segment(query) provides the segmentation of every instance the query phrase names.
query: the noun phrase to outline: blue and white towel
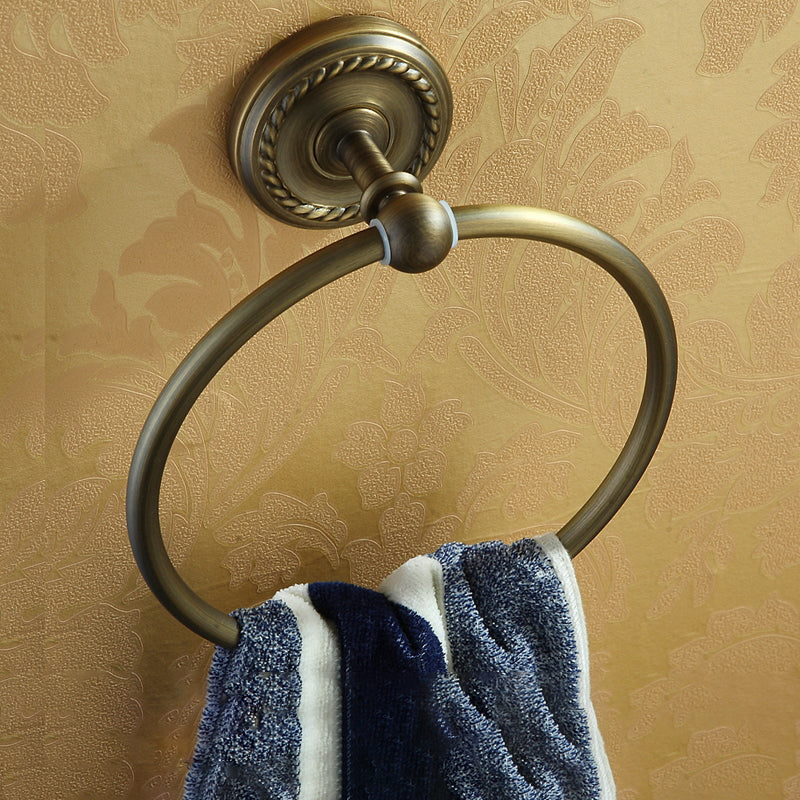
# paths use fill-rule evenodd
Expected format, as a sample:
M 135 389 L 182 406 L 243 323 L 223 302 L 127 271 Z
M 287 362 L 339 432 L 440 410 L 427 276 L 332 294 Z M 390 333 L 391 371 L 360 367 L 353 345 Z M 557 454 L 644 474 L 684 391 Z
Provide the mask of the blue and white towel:
M 557 537 L 551 535 L 506 543 L 445 544 L 432 556 L 412 558 L 389 576 L 377 591 L 337 582 L 292 586 L 258 608 L 233 612 L 241 626 L 241 641 L 235 650 L 217 648 L 209 676 L 208 698 L 186 787 L 185 800 L 579 800 L 610 800 L 616 793 L 590 698 L 585 622 L 571 561 Z

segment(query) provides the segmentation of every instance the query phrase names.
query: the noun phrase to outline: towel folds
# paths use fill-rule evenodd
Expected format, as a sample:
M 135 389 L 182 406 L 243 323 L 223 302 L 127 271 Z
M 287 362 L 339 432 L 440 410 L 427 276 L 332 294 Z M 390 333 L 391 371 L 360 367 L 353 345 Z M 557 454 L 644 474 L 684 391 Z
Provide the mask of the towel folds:
M 616 792 L 590 698 L 585 622 L 571 560 L 555 535 L 504 543 L 446 544 L 431 556 L 414 557 L 392 573 L 376 591 L 334 581 L 292 586 L 257 608 L 234 611 L 241 627 L 240 643 L 234 651 L 217 647 L 209 676 L 208 696 L 193 763 L 186 780 L 185 800 L 613 800 Z

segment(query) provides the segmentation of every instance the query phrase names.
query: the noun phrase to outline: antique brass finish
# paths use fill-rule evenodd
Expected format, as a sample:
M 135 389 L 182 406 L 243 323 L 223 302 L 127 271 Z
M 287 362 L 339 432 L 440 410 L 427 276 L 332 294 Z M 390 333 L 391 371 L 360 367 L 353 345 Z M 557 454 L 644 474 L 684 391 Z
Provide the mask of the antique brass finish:
M 234 647 L 239 639 L 236 620 L 206 603 L 183 581 L 170 561 L 161 534 L 159 519 L 160 486 L 169 451 L 182 423 L 198 396 L 225 362 L 253 334 L 300 299 L 333 280 L 380 258 L 383 249 L 378 232 L 372 228 L 351 235 L 309 256 L 268 281 L 229 312 L 197 344 L 168 381 L 146 421 L 131 463 L 127 492 L 127 514 L 129 537 L 139 568 L 155 595 L 175 617 L 195 632 L 220 645 Z M 647 370 L 640 408 L 629 437 L 613 466 L 596 491 L 558 534 L 567 551 L 575 557 L 617 512 L 635 486 L 654 453 L 667 421 L 675 388 L 677 369 L 677 346 L 671 314 L 660 287 L 641 261 L 626 246 L 590 225 L 550 210 L 500 205 L 453 208 L 460 238 L 511 237 L 547 242 L 563 246 L 589 258 L 612 275 L 629 295 L 640 317 L 647 347 Z
M 415 34 L 393 21 L 371 16 L 352 16 L 332 19 L 309 26 L 273 47 L 243 82 L 231 111 L 228 142 L 231 164 L 256 205 L 282 221 L 305 227 L 333 227 L 360 222 L 361 191 L 336 154 L 339 134 L 361 129 L 370 135 L 394 171 L 407 172 L 421 180 L 435 163 L 445 143 L 450 126 L 452 99 L 449 83 L 441 66 Z
M 371 134 L 362 128 L 354 128 L 340 137 L 336 152 L 337 157 L 345 166 L 363 193 L 375 180 L 394 172 L 393 168 L 386 158 L 382 149 Z M 420 190 L 418 180 L 416 192 Z
M 617 281 L 631 300 L 638 314 L 645 337 L 647 364 L 642 398 L 636 418 L 624 446 L 605 478 L 587 501 L 558 532 L 558 537 L 572 557 L 580 552 L 611 519 L 629 496 L 642 476 L 658 445 L 669 417 L 676 385 L 678 361 L 676 333 L 668 304 L 656 280 L 637 256 L 618 240 L 589 224 L 562 214 L 545 209 L 505 205 L 476 205 L 454 208 L 460 239 L 508 237 L 546 242 L 566 248 L 589 259 L 601 267 Z
M 238 628 L 235 620 L 202 600 L 182 579 L 171 562 L 162 538 L 159 517 L 160 488 L 169 451 L 186 416 L 206 385 L 234 353 L 268 322 L 303 298 L 334 280 L 381 258 L 383 247 L 377 231 L 371 228 L 353 234 L 318 251 L 276 275 L 235 306 L 207 332 L 184 359 L 159 395 L 142 430 L 131 464 L 126 494 L 127 522 L 132 549 L 142 575 L 159 601 L 182 623 L 205 638 L 227 647 L 234 647 L 238 639 Z
M 440 203 L 428 195 L 420 193 L 405 193 L 391 197 L 380 210 L 377 217 L 383 226 L 391 246 L 390 265 L 403 272 L 416 273 L 427 271 L 441 263 L 452 248 L 453 232 L 450 218 Z
M 423 191 L 419 181 L 410 173 L 397 171 L 383 175 L 372 182 L 365 190 L 362 196 L 360 207 L 362 216 L 365 220 L 371 220 L 377 217 L 386 200 L 395 195 L 406 193 L 417 193 Z
M 386 120 L 380 113 L 364 108 L 354 108 L 346 110 L 323 125 L 314 143 L 314 156 L 318 166 L 332 176 L 344 177 L 351 174 L 361 190 L 365 188 L 354 173 L 352 168 L 342 154 L 343 142 L 354 135 L 361 135 L 369 140 L 375 152 L 382 158 L 381 172 L 391 172 L 392 168 L 384 156 L 389 144 L 389 128 Z M 358 153 L 361 158 L 365 158 L 365 154 Z
M 252 197 L 268 212 L 295 225 L 331 226 L 378 219 L 389 244 L 388 263 L 403 271 L 416 273 L 431 269 L 444 259 L 454 238 L 450 217 L 438 202 L 421 194 L 420 177 L 427 173 L 444 144 L 449 128 L 451 97 L 446 76 L 429 51 L 413 34 L 395 23 L 372 17 L 346 17 L 319 23 L 294 35 L 269 52 L 243 85 L 230 116 L 229 144 L 232 164 Z
M 385 237 L 391 251 L 389 264 L 411 273 L 428 269 L 443 260 L 455 240 L 451 217 L 438 201 L 421 193 L 420 180 L 442 148 L 449 126 L 449 87 L 439 67 L 414 35 L 394 23 L 371 17 L 345 17 L 310 27 L 273 48 L 241 92 L 232 119 L 230 144 L 233 167 L 257 203 L 276 216 L 297 225 L 343 225 L 358 220 L 360 211 L 376 225 L 320 250 L 272 278 L 224 316 L 190 352 L 164 387 L 145 423 L 131 463 L 127 492 L 127 520 L 131 545 L 140 570 L 155 595 L 177 619 L 207 639 L 232 649 L 240 637 L 236 621 L 203 601 L 179 576 L 166 553 L 159 522 L 159 493 L 167 457 L 181 425 L 196 399 L 224 363 L 254 334 L 283 311 L 322 286 L 386 255 Z M 624 244 L 586 223 L 546 209 L 496 205 L 453 208 L 458 238 L 511 237 L 557 244 L 587 257 L 614 277 L 632 300 L 641 321 L 647 348 L 647 370 L 640 409 L 623 449 L 600 486 L 557 535 L 573 557 L 593 539 L 627 499 L 653 456 L 668 419 L 676 384 L 677 346 L 671 313 L 658 284 L 642 262 Z M 410 139 L 402 125 L 409 103 L 418 110 L 409 116 Z M 367 92 L 355 87 L 366 79 Z M 415 65 L 424 61 L 425 77 Z
M 426 271 L 441 263 L 451 248 L 453 239 L 452 223 L 447 213 L 440 203 L 429 196 L 422 194 L 420 182 L 410 173 L 394 171 L 368 132 L 355 130 L 343 136 L 336 151 L 363 192 L 361 203 L 362 218 L 370 220 L 378 218 L 390 244 L 390 256 L 388 263 L 401 271 L 415 273 Z

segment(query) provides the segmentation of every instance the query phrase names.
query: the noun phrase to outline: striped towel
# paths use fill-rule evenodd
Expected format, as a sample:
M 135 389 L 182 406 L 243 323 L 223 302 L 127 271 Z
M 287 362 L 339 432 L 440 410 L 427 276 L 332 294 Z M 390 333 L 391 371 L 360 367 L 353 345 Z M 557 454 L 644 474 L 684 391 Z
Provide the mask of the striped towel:
M 193 764 L 187 777 L 185 800 L 582 800 L 615 798 L 615 789 L 590 698 L 585 623 L 571 560 L 554 534 L 506 543 L 446 544 L 434 554 L 411 559 L 390 575 L 377 591 L 334 581 L 292 586 L 258 608 L 236 611 L 242 634 L 236 650 L 217 648 L 210 671 L 208 693 Z

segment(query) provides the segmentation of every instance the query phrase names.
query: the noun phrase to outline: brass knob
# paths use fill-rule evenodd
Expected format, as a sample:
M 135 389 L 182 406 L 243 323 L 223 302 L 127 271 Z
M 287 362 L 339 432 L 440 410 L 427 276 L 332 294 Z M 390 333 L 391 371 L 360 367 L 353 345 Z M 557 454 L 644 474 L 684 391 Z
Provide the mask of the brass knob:
M 408 273 L 420 273 L 431 269 L 441 263 L 451 249 L 454 237 L 451 219 L 444 207 L 430 195 L 414 192 L 392 196 L 383 205 L 377 216 L 384 229 L 390 248 L 389 264 L 399 270 Z

